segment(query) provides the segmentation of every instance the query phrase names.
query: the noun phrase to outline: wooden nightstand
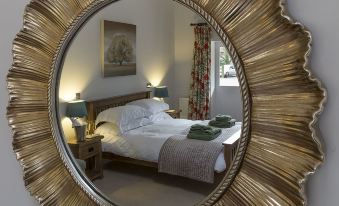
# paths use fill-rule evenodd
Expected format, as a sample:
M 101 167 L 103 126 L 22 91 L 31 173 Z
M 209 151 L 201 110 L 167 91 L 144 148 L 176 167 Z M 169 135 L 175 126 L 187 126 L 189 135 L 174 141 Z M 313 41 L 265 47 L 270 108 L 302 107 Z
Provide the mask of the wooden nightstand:
M 88 178 L 92 180 L 103 177 L 102 160 L 102 149 L 101 140 L 104 137 L 99 135 L 91 138 L 86 138 L 86 140 L 82 142 L 68 142 L 68 144 L 75 158 L 80 159 L 86 161 L 86 174 Z
M 176 119 L 179 119 L 180 117 L 181 110 L 166 110 L 165 112 L 171 116 L 172 117 Z

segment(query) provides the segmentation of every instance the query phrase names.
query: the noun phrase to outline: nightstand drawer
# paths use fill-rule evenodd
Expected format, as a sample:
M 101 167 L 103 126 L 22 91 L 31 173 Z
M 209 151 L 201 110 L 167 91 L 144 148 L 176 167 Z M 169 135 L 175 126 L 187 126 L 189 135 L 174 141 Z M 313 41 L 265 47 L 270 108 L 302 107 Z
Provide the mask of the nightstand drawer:
M 98 142 L 95 143 L 86 145 L 84 145 L 82 146 L 79 152 L 79 157 L 80 159 L 84 158 L 85 159 L 90 157 L 93 156 L 97 155 L 97 154 L 102 151 L 100 151 L 101 149 L 101 144 Z
M 68 144 L 75 158 L 83 160 L 87 161 L 86 162 L 86 173 L 88 177 L 92 180 L 96 179 L 97 178 L 103 177 L 102 160 L 102 147 L 101 140 L 105 137 L 101 135 L 91 135 L 90 138 L 86 138 L 85 141 L 79 142 L 68 142 Z

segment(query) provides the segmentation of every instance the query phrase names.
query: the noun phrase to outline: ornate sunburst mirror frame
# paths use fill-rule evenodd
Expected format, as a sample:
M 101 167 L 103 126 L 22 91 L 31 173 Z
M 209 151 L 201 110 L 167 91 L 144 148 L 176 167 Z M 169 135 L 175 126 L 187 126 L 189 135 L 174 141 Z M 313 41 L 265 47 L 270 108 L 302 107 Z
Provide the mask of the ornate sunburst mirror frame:
M 221 37 L 233 58 L 240 81 L 243 100 L 244 115 L 241 141 L 236 158 L 224 179 L 215 191 L 200 204 L 205 205 L 304 205 L 306 201 L 304 190 L 304 181 L 308 174 L 312 173 L 323 160 L 322 148 L 314 129 L 317 116 L 323 109 L 326 93 L 318 81 L 310 74 L 308 60 L 310 51 L 311 35 L 302 25 L 294 22 L 287 16 L 284 4 L 279 0 L 175 0 L 195 11 L 205 18 Z M 105 196 L 100 193 L 75 165 L 66 147 L 59 128 L 56 103 L 57 99 L 58 78 L 63 57 L 71 40 L 84 23 L 94 14 L 115 0 L 32 0 L 26 9 L 23 28 L 14 40 L 13 53 L 13 65 L 8 74 L 8 87 L 10 95 L 8 110 L 9 123 L 13 130 L 13 148 L 24 170 L 24 179 L 27 189 L 43 205 L 114 205 Z

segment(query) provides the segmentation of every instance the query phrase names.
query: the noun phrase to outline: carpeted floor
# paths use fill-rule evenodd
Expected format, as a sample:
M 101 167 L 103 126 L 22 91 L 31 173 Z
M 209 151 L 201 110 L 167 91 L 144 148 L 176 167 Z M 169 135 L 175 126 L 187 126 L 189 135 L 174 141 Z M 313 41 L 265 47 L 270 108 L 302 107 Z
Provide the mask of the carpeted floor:
M 218 179 L 214 185 L 191 180 L 184 178 L 163 174 L 159 174 L 156 169 L 128 164 L 107 162 L 104 166 L 104 178 L 94 181 L 94 183 L 106 196 L 110 197 L 113 202 L 120 206 L 191 206 L 201 201 L 209 195 L 217 186 L 221 178 Z

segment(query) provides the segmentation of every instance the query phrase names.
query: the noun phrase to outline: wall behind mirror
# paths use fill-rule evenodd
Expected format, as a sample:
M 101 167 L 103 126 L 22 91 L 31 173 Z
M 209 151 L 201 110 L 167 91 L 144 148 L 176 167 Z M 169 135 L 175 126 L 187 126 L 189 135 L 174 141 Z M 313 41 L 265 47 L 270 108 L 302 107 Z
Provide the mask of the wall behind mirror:
M 290 14 L 299 21 L 304 23 L 312 32 L 314 40 L 313 44 L 312 61 L 313 69 L 319 78 L 326 82 L 330 98 L 325 111 L 320 120 L 320 127 L 323 128 L 322 135 L 326 137 L 327 151 L 327 159 L 325 163 L 315 175 L 310 180 L 307 186 L 307 192 L 309 199 L 308 206 L 329 205 L 336 205 L 337 201 L 337 196 L 335 192 L 339 184 L 337 163 L 339 154 L 338 152 L 339 140 L 337 136 L 339 129 L 333 126 L 333 122 L 336 122 L 339 112 L 339 94 L 337 78 L 338 74 L 337 70 L 338 60 L 336 51 L 339 47 L 339 41 L 337 35 L 339 31 L 338 27 L 333 27 L 336 23 L 339 15 L 336 11 L 339 5 L 339 1 L 331 0 L 326 2 L 313 0 L 301 0 L 297 1 L 288 1 Z M 8 122 L 5 117 L 7 101 L 8 101 L 5 77 L 12 61 L 11 57 L 12 41 L 16 34 L 22 26 L 22 18 L 23 12 L 28 0 L 4 0 L 0 2 L 0 22 L 1 28 L 7 28 L 2 31 L 0 49 L 1 68 L 0 72 L 1 80 L 1 89 L 0 124 L 3 138 L 0 145 L 0 154 L 2 165 L 2 174 L 0 179 L 2 183 L 0 189 L 0 199 L 4 205 L 21 205 L 34 206 L 38 205 L 37 201 L 31 197 L 26 189 L 22 180 L 22 170 L 15 158 L 12 149 L 12 142 L 11 133 L 8 127 Z

